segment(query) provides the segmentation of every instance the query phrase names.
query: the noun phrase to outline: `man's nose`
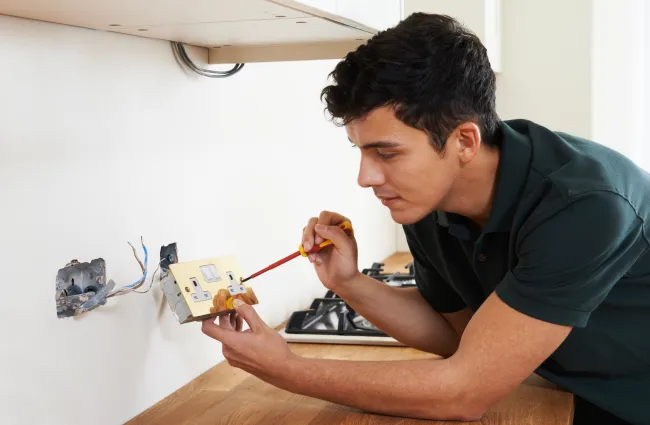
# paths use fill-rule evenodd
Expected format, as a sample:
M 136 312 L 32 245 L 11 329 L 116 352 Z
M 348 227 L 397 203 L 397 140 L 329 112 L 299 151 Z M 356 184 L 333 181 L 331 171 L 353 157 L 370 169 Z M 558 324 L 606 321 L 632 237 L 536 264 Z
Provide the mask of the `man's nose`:
M 370 187 L 374 187 L 383 185 L 385 180 L 383 173 L 381 169 L 378 165 L 374 163 L 371 158 L 365 158 L 362 154 L 359 171 L 358 178 L 358 184 L 362 187 L 366 188 Z

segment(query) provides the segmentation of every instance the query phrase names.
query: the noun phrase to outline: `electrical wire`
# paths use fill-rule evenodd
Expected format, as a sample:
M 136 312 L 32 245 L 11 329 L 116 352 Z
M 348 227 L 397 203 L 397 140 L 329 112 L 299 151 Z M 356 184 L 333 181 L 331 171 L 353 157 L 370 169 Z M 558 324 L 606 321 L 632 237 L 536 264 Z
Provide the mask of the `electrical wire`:
M 146 290 L 142 291 L 137 291 L 139 290 L 134 289 L 130 292 L 133 292 L 142 294 L 146 293 L 152 288 L 156 273 L 157 273 L 163 260 L 161 260 L 158 265 L 158 266 L 152 275 L 151 282 Z
M 145 271 L 145 268 L 137 253 L 134 246 L 129 242 L 128 243 L 131 247 L 133 251 L 134 256 L 138 262 L 140 266 L 142 273 L 146 272 Z
M 142 247 L 145 254 L 144 266 L 139 260 L 139 258 L 137 258 L 139 263 L 140 263 L 143 273 L 142 277 L 137 281 L 127 287 L 134 288 L 136 288 L 140 286 L 146 281 L 147 275 L 148 253 L 148 251 L 146 247 L 142 241 Z
M 133 251 L 134 256 L 138 262 L 141 268 L 143 274 L 141 278 L 135 282 L 115 290 L 106 296 L 107 298 L 119 295 L 123 295 L 132 291 L 138 288 L 145 282 L 147 278 L 148 258 L 148 251 L 146 246 L 143 241 L 143 239 L 141 236 L 141 245 L 145 255 L 144 265 L 138 255 L 136 250 L 130 242 L 129 243 Z
M 244 63 L 238 63 L 233 66 L 233 68 L 227 71 L 219 71 L 200 68 L 190 59 L 182 43 L 172 41 L 171 43 L 174 54 L 178 61 L 183 64 L 191 70 L 200 75 L 211 78 L 224 78 L 229 77 L 237 73 L 244 67 Z

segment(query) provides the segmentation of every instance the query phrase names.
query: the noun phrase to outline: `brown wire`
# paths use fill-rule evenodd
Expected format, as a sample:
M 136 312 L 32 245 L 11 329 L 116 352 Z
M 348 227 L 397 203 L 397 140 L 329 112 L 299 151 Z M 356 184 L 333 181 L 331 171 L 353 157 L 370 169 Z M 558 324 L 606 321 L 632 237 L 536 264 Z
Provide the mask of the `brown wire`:
M 161 260 L 159 263 L 157 268 L 152 275 L 151 280 L 151 282 L 148 288 L 144 291 L 139 291 L 135 290 L 135 288 L 130 292 L 134 292 L 142 294 L 146 293 L 152 288 L 156 273 L 157 273 L 160 267 Z
M 108 298 L 118 295 L 123 295 L 127 293 L 132 292 L 144 293 L 145 292 L 135 291 L 134 290 L 140 287 L 145 283 L 145 279 L 142 279 L 139 283 L 131 288 L 127 289 L 121 288 L 105 297 Z M 142 274 L 146 271 L 144 265 L 139 257 L 135 248 L 128 240 L 127 242 L 131 247 L 135 258 L 140 266 Z M 141 235 L 141 243 L 144 247 L 143 237 Z M 153 282 L 153 275 L 152 280 Z

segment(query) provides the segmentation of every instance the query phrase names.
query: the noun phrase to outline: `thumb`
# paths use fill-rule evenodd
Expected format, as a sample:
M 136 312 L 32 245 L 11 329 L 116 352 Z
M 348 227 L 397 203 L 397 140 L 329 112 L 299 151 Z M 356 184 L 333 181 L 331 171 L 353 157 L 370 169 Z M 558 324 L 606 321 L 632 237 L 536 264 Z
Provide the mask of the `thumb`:
M 329 239 L 334 245 L 338 251 L 342 253 L 346 253 L 350 251 L 350 247 L 352 242 L 351 238 L 346 234 L 344 230 L 337 226 L 330 226 L 319 224 L 315 225 L 315 232 L 325 239 Z
M 267 327 L 266 324 L 257 313 L 253 307 L 240 299 L 234 299 L 233 302 L 233 306 L 239 315 L 246 321 L 250 328 L 253 332 L 257 332 Z

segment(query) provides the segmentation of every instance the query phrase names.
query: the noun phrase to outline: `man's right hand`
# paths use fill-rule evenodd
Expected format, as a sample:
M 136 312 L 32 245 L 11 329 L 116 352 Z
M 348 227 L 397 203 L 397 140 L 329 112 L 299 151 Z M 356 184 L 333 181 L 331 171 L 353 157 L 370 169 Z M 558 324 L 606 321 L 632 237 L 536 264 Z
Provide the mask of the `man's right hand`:
M 349 219 L 339 214 L 325 211 L 318 217 L 311 218 L 303 231 L 302 241 L 304 249 L 308 250 L 328 239 L 332 241 L 333 246 L 328 246 L 317 253 L 309 255 L 320 280 L 326 288 L 333 291 L 350 305 L 355 311 L 387 334 L 409 346 L 443 356 L 450 356 L 456 351 L 460 337 L 445 318 L 439 313 L 433 310 L 416 288 L 396 288 L 361 273 L 358 266 L 357 243 L 353 234 L 348 234 L 337 226 Z
M 307 257 L 313 264 L 320 280 L 326 288 L 335 291 L 351 282 L 360 275 L 358 267 L 358 250 L 356 241 L 352 232 L 348 234 L 338 227 L 342 222 L 350 220 L 339 214 L 327 211 L 322 211 L 319 217 L 312 217 L 303 231 L 302 242 L 304 250 L 309 251 L 314 246 L 319 244 L 328 239 L 332 241 L 333 246 L 326 247 L 317 253 L 311 254 Z

